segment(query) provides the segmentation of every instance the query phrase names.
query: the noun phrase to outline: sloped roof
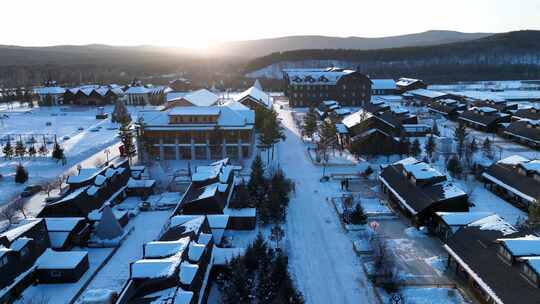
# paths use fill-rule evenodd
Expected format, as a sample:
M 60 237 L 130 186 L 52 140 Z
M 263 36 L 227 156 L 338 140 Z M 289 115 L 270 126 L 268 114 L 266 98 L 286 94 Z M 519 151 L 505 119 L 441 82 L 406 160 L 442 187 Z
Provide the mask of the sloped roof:
M 180 98 L 186 100 L 191 103 L 195 106 L 211 106 L 216 104 L 220 97 L 206 89 L 201 89 L 199 90 L 195 91 L 187 94 Z M 170 100 L 173 101 L 175 100 Z
M 253 86 L 239 94 L 238 94 L 234 100 L 240 102 L 246 98 L 249 97 L 255 101 L 259 103 L 265 107 L 270 108 L 272 105 L 272 98 L 267 94 L 265 92 L 258 88 Z
M 392 79 L 371 79 L 372 83 L 372 89 L 377 90 L 391 90 L 396 89 L 396 82 Z

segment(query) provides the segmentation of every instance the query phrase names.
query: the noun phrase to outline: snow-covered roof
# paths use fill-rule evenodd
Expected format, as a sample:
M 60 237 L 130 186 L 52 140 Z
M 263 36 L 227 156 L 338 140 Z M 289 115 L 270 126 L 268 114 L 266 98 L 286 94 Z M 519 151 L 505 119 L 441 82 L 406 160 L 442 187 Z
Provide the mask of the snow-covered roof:
M 443 197 L 446 199 L 462 196 L 467 194 L 465 192 L 454 184 L 446 181 L 441 183 L 443 191 Z
M 84 218 L 80 217 L 59 217 L 57 218 L 45 218 L 45 221 L 47 228 L 48 231 L 71 231 L 75 228 L 77 224 L 84 220 Z
M 325 85 L 336 84 L 341 77 L 356 72 L 353 70 L 349 70 L 337 68 L 329 68 L 325 69 L 284 69 L 283 72 L 287 74 L 289 79 L 289 84 L 302 85 Z
M 174 304 L 191 304 L 194 296 L 194 293 L 190 291 L 186 291 L 182 290 L 179 288 L 174 300 Z
M 490 113 L 494 113 L 498 112 L 498 110 L 490 107 L 484 106 L 482 107 L 473 107 L 469 110 L 478 111 L 476 112 Z
M 0 237 L 6 237 L 10 242 L 13 241 L 21 235 L 39 223 L 42 219 L 30 219 L 28 222 L 16 227 L 6 231 L 1 234 L 0 233 Z
M 193 262 L 198 262 L 204 252 L 206 245 L 204 244 L 200 244 L 195 242 L 191 242 L 189 245 L 188 253 L 189 259 Z
M 447 95 L 449 94 L 441 92 L 425 89 L 415 89 L 417 90 L 412 90 L 407 93 L 415 95 L 418 96 L 420 96 L 428 98 L 439 98 Z
M 180 266 L 180 270 L 179 274 L 180 282 L 187 285 L 190 285 L 195 277 L 198 271 L 199 267 L 197 264 L 192 264 L 186 261 L 183 261 Z
M 78 175 L 70 176 L 68 177 L 67 181 L 68 185 L 70 183 L 81 183 L 91 179 L 101 172 L 101 170 L 97 168 L 81 168 L 79 171 Z
M 94 181 L 94 185 L 99 186 L 103 185 L 107 179 L 108 178 L 102 175 L 98 175 L 98 177 L 97 175 Z
M 12 251 L 12 249 L 4 247 L 5 246 L 0 246 L 0 258 L 1 258 L 7 253 Z
M 144 258 L 162 258 L 171 256 L 176 254 L 184 250 L 188 245 L 190 241 L 190 237 L 185 237 L 175 241 L 156 241 L 150 242 L 145 244 Z
M 267 94 L 265 92 L 258 88 L 253 86 L 237 95 L 234 100 L 239 102 L 243 100 L 244 98 L 249 97 L 260 103 L 264 106 L 268 108 L 272 107 L 272 98 Z
M 168 258 L 160 259 L 145 259 L 139 260 L 132 264 L 132 278 L 142 279 L 149 278 L 163 278 L 172 276 L 176 271 L 181 261 L 182 256 L 180 252 Z
M 450 226 L 464 226 L 469 224 L 473 222 L 494 214 L 490 212 L 436 212 L 437 215 L 441 217 L 444 222 Z
M 540 237 L 533 235 L 529 235 L 517 238 L 499 239 L 496 241 L 503 243 L 508 250 L 509 250 L 514 257 L 529 256 L 540 256 Z
M 197 231 L 204 221 L 205 217 L 204 215 L 176 215 L 178 216 L 173 216 L 170 220 L 170 227 L 174 227 L 181 226 L 185 227 L 185 232 Z
M 128 88 L 125 93 L 128 94 L 149 94 L 150 92 L 151 91 L 147 88 L 143 86 L 132 86 Z
M 13 251 L 18 251 L 25 247 L 29 242 L 33 240 L 32 238 L 24 237 L 20 237 L 10 244 L 10 249 L 15 250 Z
M 518 232 L 516 228 L 507 222 L 498 215 L 494 213 L 494 215 L 489 216 L 473 222 L 468 225 L 470 227 L 479 227 L 480 230 L 487 230 L 500 231 L 503 235 L 507 235 Z
M 189 116 L 202 115 L 206 116 L 209 115 L 216 116 L 220 114 L 220 108 L 215 106 L 180 106 L 178 107 L 174 107 L 167 113 L 170 115 L 191 115 Z
M 396 89 L 396 82 L 392 79 L 371 79 L 372 83 L 372 89 L 377 90 L 389 90 Z
M 83 261 L 88 255 L 88 251 L 55 251 L 49 248 L 36 260 L 35 264 L 38 269 L 73 269 Z
M 207 215 L 209 226 L 214 229 L 226 229 L 229 219 L 229 215 L 219 214 L 216 214 L 212 215 Z
M 423 162 L 415 162 L 417 163 L 403 164 L 405 170 L 412 175 L 417 179 L 432 179 L 430 178 L 445 176 L 437 170 L 432 167 L 428 164 Z
M 364 110 L 360 110 L 343 118 L 342 123 L 349 129 L 355 126 L 365 120 L 373 116 L 372 114 Z
M 53 232 L 48 232 L 49 238 L 51 245 L 51 247 L 55 249 L 59 249 L 63 248 L 69 238 L 70 232 L 64 231 L 57 232 L 51 231 Z
M 47 95 L 64 94 L 66 91 L 66 89 L 61 87 L 56 87 L 43 87 L 34 89 L 34 91 L 36 94 L 43 95 Z
M 86 190 L 88 191 L 86 191 L 88 195 L 93 196 L 98 192 L 100 188 L 95 186 L 91 186 Z
M 211 106 L 216 104 L 219 99 L 219 96 L 213 93 L 206 89 L 201 89 L 196 91 L 188 93 L 181 97 L 177 98 L 178 99 L 182 99 L 186 100 L 195 106 L 201 107 L 204 106 Z M 174 100 L 170 100 L 170 101 L 174 101 L 177 99 L 172 99 Z
M 521 166 L 527 170 L 528 171 L 533 171 L 537 173 L 538 174 L 540 174 L 540 160 L 530 160 L 532 161 L 522 163 Z
M 421 81 L 422 80 L 410 78 L 400 78 L 396 83 L 396 85 L 401 86 L 407 86 L 413 84 L 413 83 Z
M 140 180 L 131 178 L 129 178 L 127 185 L 128 188 L 149 188 L 153 187 L 156 183 L 156 181 L 152 179 L 144 179 Z
M 507 157 L 498 161 L 498 163 L 510 165 L 515 165 L 529 161 L 529 159 L 519 155 L 513 155 L 508 157 Z
M 207 245 L 209 244 L 213 237 L 213 235 L 212 234 L 202 233 L 199 236 L 198 243 L 204 244 Z

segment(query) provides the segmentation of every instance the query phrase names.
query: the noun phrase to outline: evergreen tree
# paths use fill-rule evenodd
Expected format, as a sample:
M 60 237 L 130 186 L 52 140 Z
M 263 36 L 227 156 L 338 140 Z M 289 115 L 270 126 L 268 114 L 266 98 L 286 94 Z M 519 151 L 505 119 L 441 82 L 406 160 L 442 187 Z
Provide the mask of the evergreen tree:
M 40 146 L 38 151 L 41 156 L 46 156 L 48 152 L 47 146 L 44 144 Z
M 26 154 L 26 149 L 22 141 L 20 140 L 16 142 L 15 149 L 15 156 L 21 158 Z
M 432 128 L 432 133 L 433 135 L 440 136 L 440 134 L 436 120 L 434 118 Z
M 53 145 L 52 158 L 54 159 L 58 162 L 59 161 L 64 161 L 65 159 L 64 151 L 63 149 L 58 142 L 55 142 L 54 147 Z
M 336 134 L 337 132 L 335 124 L 331 121 L 331 120 L 328 119 L 324 120 L 321 126 L 320 134 L 321 138 L 321 144 L 325 146 L 329 146 L 336 138 Z
M 315 112 L 315 108 L 311 106 L 305 117 L 304 122 L 304 129 L 305 135 L 306 135 L 311 138 L 316 130 L 317 128 L 317 116 Z
M 351 214 L 351 223 L 355 225 L 365 225 L 367 222 L 367 217 L 361 205 L 360 204 L 356 204 L 356 206 L 352 213 Z
M 533 228 L 537 228 L 540 227 L 540 204 L 536 203 L 534 203 L 529 205 L 528 212 L 529 210 L 528 221 L 529 225 Z
M 264 124 L 267 119 L 268 116 L 270 116 L 270 110 L 266 108 L 262 107 L 256 107 L 255 110 L 255 126 L 254 126 L 257 133 L 261 133 L 264 127 Z
M 276 248 L 279 248 L 279 242 L 283 239 L 284 235 L 284 230 L 278 225 L 274 225 L 276 226 L 272 227 L 271 232 L 270 239 L 276 242 Z
M 431 159 L 433 154 L 435 151 L 436 147 L 436 143 L 433 136 L 429 136 L 425 144 L 425 146 L 424 148 L 429 159 Z
M 469 144 L 469 147 L 468 147 L 472 154 L 476 153 L 478 150 L 478 145 L 475 137 L 474 136 L 472 140 Z
M 3 148 L 4 157 L 7 159 L 11 159 L 13 156 L 14 151 L 10 141 L 8 139 L 8 141 L 4 147 Z
M 254 196 L 259 188 L 266 188 L 266 181 L 264 176 L 264 172 L 263 163 L 261 158 L 258 154 L 253 161 L 251 167 L 250 179 L 247 185 L 247 189 L 250 195 Z
M 282 140 L 286 139 L 283 128 L 280 124 L 277 116 L 277 112 L 270 110 L 264 120 L 263 129 L 259 137 L 259 144 L 263 149 L 267 151 L 268 159 L 270 159 L 270 150 L 272 150 L 272 159 L 273 157 L 273 148 L 275 144 Z
M 463 170 L 459 160 L 456 156 L 452 156 L 449 160 L 448 159 L 447 166 L 448 173 L 449 171 L 452 176 L 459 176 L 462 172 Z
M 418 139 L 415 139 L 412 144 L 410 151 L 411 156 L 415 157 L 419 156 L 421 152 L 421 148 L 420 143 Z
M 492 152 L 492 147 L 490 139 L 487 137 L 486 137 L 483 143 L 482 148 L 483 152 L 486 157 L 490 159 L 493 157 Z
M 35 149 L 34 145 L 31 145 L 28 150 L 28 155 L 33 158 L 37 153 L 36 149 Z
M 28 179 L 28 173 L 27 171 L 21 163 L 20 163 L 16 166 L 15 181 L 17 183 L 25 183 Z
M 229 204 L 229 207 L 233 209 L 240 209 L 245 208 L 256 207 L 253 205 L 251 205 L 250 195 L 247 189 L 247 186 L 243 180 L 242 180 L 240 184 L 235 186 L 235 190 L 234 195 L 231 200 Z
M 454 129 L 454 139 L 456 140 L 457 144 L 457 152 L 460 159 L 463 155 L 464 150 L 465 146 L 465 141 L 467 134 L 466 128 L 465 124 L 461 123 Z
M 117 99 L 111 118 L 112 123 L 118 123 L 122 125 L 126 125 L 130 123 L 131 123 L 131 116 L 127 108 L 121 99 Z
M 136 150 L 135 145 L 133 141 L 133 134 L 128 124 L 125 124 L 120 127 L 120 137 L 123 147 L 123 156 L 128 157 L 129 161 L 131 162 L 132 157 L 136 154 Z

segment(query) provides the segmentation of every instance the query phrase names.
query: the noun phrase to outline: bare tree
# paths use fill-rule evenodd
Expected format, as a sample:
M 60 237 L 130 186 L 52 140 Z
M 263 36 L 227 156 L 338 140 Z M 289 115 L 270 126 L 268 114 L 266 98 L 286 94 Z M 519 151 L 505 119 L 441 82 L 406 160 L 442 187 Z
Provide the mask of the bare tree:
M 0 210 L 0 220 L 6 220 L 11 225 L 13 224 L 17 217 L 18 212 L 17 211 L 13 206 L 12 204 L 8 204 L 8 205 L 1 209 Z
M 12 208 L 18 213 L 22 214 L 25 219 L 27 218 L 27 214 L 26 213 L 27 209 L 26 202 L 25 200 L 21 198 L 16 198 L 11 204 Z

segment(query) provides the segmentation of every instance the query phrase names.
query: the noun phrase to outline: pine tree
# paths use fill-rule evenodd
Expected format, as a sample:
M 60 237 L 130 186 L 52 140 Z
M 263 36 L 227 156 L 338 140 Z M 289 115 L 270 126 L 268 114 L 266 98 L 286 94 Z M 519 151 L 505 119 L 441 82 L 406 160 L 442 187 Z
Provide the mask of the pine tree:
M 317 128 L 317 118 L 314 107 L 310 107 L 310 108 L 305 117 L 304 122 L 304 129 L 305 135 L 306 135 L 311 138 L 316 130 Z
M 10 141 L 8 139 L 8 141 L 4 147 L 3 148 L 4 157 L 7 159 L 11 159 L 13 156 L 14 151 L 13 150 L 13 146 L 12 146 Z
M 272 150 L 272 160 L 273 158 L 273 148 L 275 144 L 282 140 L 286 138 L 283 127 L 281 126 L 277 116 L 277 112 L 270 110 L 265 118 L 263 128 L 259 137 L 259 144 L 263 149 L 267 151 L 268 159 L 270 159 L 270 150 Z
M 436 120 L 435 119 L 433 120 L 432 133 L 433 135 L 440 136 L 440 134 Z
M 247 189 L 247 186 L 243 180 L 240 184 L 236 185 L 234 189 L 235 189 L 234 195 L 229 204 L 229 208 L 236 209 L 249 208 L 256 207 L 253 205 L 251 205 L 250 195 Z
M 28 155 L 33 158 L 37 153 L 36 149 L 35 149 L 34 145 L 31 145 L 28 150 Z
M 21 158 L 26 154 L 26 149 L 22 141 L 20 140 L 16 142 L 15 149 L 15 156 Z
M 250 194 L 254 194 L 256 190 L 260 187 L 266 188 L 266 181 L 264 176 L 264 172 L 263 163 L 261 158 L 258 154 L 253 161 L 251 167 L 250 179 L 247 185 L 247 188 L 250 193 Z
M 463 155 L 464 150 L 465 146 L 465 141 L 467 134 L 466 128 L 465 124 L 461 123 L 454 129 L 454 139 L 456 140 L 457 144 L 457 150 L 460 160 Z
M 536 203 L 531 203 L 533 204 L 530 204 L 528 209 L 529 213 L 528 218 L 528 222 L 531 227 L 534 228 L 540 227 L 540 204 Z
M 65 157 L 63 148 L 57 143 L 59 142 L 55 142 L 54 147 L 53 145 L 52 158 L 54 159 L 58 162 L 59 161 L 64 161 Z
M 118 123 L 122 125 L 126 125 L 130 123 L 131 121 L 131 116 L 122 100 L 118 99 L 117 100 L 111 117 L 111 121 L 114 123 Z
M 38 151 L 41 156 L 46 156 L 48 152 L 47 146 L 44 144 L 40 146 Z
M 356 206 L 352 213 L 351 214 L 351 223 L 355 225 L 365 225 L 367 222 L 367 217 L 361 205 L 360 204 L 356 204 Z
M 130 129 L 128 124 L 126 124 L 121 126 L 120 131 L 120 136 L 123 147 L 123 150 L 124 156 L 128 157 L 129 161 L 131 162 L 132 157 L 136 154 L 136 149 L 133 140 L 133 134 L 131 130 Z
M 278 225 L 274 225 L 276 226 L 272 227 L 271 232 L 270 239 L 276 242 L 276 248 L 279 248 L 279 242 L 283 239 L 284 235 L 284 230 Z
M 418 139 L 415 139 L 412 144 L 410 151 L 410 153 L 413 157 L 417 157 L 421 152 L 421 148 L 420 143 Z
M 472 140 L 469 144 L 469 149 L 473 155 L 478 151 L 478 145 L 475 137 L 474 136 Z
M 492 152 L 492 147 L 490 139 L 487 137 L 486 137 L 483 143 L 482 148 L 483 152 L 486 157 L 490 159 L 493 157 Z
M 447 169 L 450 174 L 454 176 L 459 176 L 462 172 L 463 170 L 459 160 L 456 156 L 453 156 L 448 160 L 447 165 Z
M 321 136 L 321 141 L 322 145 L 327 146 L 331 144 L 336 138 L 336 134 L 337 132 L 335 124 L 330 120 L 326 118 L 321 126 L 320 134 Z
M 429 136 L 425 144 L 425 146 L 424 148 L 429 159 L 431 159 L 432 156 L 435 151 L 436 147 L 436 143 L 433 136 Z
M 21 163 L 20 163 L 16 166 L 15 181 L 17 183 L 25 183 L 28 179 L 28 173 L 27 171 Z

